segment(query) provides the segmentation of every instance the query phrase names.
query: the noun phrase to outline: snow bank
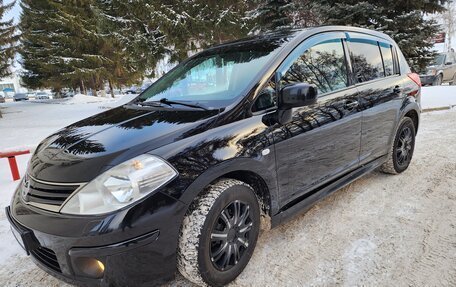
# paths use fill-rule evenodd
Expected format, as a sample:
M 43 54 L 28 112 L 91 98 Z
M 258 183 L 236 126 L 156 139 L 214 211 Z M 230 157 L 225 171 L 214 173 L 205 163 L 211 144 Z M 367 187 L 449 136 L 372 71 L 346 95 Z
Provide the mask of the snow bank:
M 122 95 L 116 96 L 116 98 L 115 100 L 111 98 L 112 101 L 107 101 L 103 103 L 106 103 L 99 107 L 101 108 L 104 109 L 109 109 L 120 106 L 126 104 L 131 101 L 139 95 L 135 94 L 125 94 L 127 95 Z
M 0 207 L 2 211 L 0 215 L 0 238 L 2 243 L 0 245 L 0 266 L 5 266 L 13 256 L 24 256 L 26 254 L 17 243 L 10 230 L 10 226 L 4 214 L 5 207 L 9 205 L 14 192 L 20 181 L 13 181 L 10 171 L 7 159 L 0 159 Z M 16 157 L 21 176 L 24 174 L 28 161 L 31 155 L 23 155 Z
M 422 87 L 422 92 L 421 101 L 423 110 L 424 109 L 446 108 L 445 107 L 451 108 L 456 106 L 456 86 L 433 86 L 431 87 Z
M 65 104 L 77 104 L 94 103 L 110 101 L 114 100 L 112 98 L 102 97 L 89 96 L 82 94 L 76 94 L 76 95 L 66 102 Z

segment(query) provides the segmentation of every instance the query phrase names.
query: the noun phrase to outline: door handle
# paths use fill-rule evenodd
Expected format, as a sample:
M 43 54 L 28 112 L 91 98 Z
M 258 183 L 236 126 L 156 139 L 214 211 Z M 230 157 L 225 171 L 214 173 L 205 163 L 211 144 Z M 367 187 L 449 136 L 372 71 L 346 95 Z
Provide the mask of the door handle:
M 344 107 L 346 108 L 344 109 L 350 110 L 356 108 L 359 104 L 359 102 L 355 100 L 356 101 L 350 101 L 345 103 Z

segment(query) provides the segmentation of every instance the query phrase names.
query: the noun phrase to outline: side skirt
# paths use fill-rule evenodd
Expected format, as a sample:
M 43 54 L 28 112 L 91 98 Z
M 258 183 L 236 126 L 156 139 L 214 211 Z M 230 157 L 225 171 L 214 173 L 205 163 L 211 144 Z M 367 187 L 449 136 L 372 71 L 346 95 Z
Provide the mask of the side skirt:
M 307 193 L 293 201 L 282 207 L 278 214 L 274 215 L 271 219 L 271 227 L 273 228 L 290 220 L 294 217 L 307 211 L 315 204 L 327 196 L 351 183 L 362 176 L 372 171 L 381 165 L 387 160 L 387 156 L 385 155 L 361 166 L 354 170 L 314 190 Z

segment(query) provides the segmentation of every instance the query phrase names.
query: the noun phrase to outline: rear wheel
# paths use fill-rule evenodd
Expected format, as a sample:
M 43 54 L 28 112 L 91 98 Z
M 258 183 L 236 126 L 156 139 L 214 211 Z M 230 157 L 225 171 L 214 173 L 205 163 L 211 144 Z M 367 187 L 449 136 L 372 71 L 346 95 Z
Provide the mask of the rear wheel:
M 388 156 L 388 160 L 381 166 L 381 170 L 386 173 L 393 174 L 399 174 L 407 169 L 411 161 L 413 155 L 415 143 L 415 127 L 412 119 L 408 117 L 404 117 L 401 121 L 397 130 L 395 138 L 389 152 Z
M 223 286 L 234 280 L 243 270 L 249 261 L 256 245 L 260 227 L 260 209 L 258 200 L 252 188 L 243 182 L 231 179 L 223 179 L 208 187 L 205 191 L 192 205 L 189 213 L 185 216 L 179 240 L 178 257 L 178 267 L 181 274 L 194 283 L 213 286 Z

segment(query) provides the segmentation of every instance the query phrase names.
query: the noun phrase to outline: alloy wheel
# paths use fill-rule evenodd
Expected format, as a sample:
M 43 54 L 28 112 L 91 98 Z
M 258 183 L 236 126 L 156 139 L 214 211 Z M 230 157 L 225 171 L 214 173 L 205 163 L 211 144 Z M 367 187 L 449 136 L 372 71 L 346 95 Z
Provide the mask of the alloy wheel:
M 396 154 L 397 164 L 400 166 L 404 166 L 408 164 L 411 159 L 411 157 L 413 150 L 413 139 L 411 127 L 405 126 L 402 130 L 400 134 L 399 139 L 397 142 L 396 149 Z
M 250 206 L 246 203 L 236 200 L 225 207 L 219 215 L 211 231 L 211 239 L 210 258 L 215 268 L 221 271 L 226 271 L 232 268 L 239 262 L 246 252 L 249 246 L 249 234 L 253 226 L 253 222 L 250 213 Z

